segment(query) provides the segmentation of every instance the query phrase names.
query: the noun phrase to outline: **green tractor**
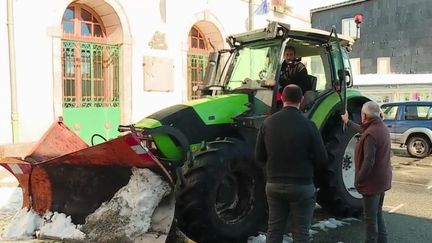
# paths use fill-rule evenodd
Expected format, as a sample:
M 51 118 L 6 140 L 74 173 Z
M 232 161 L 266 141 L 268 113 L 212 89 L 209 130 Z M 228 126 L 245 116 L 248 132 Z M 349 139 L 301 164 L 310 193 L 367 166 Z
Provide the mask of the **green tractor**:
M 236 242 L 243 241 L 266 227 L 267 207 L 265 191 L 265 170 L 254 158 L 254 149 L 257 131 L 265 118 L 280 109 L 277 98 L 279 87 L 278 82 L 285 46 L 295 46 L 297 54 L 307 66 L 311 90 L 304 91 L 305 101 L 301 107 L 303 114 L 314 122 L 320 131 L 329 155 L 328 167 L 316 172 L 317 201 L 322 208 L 338 216 L 358 216 L 361 212 L 361 196 L 354 187 L 354 150 L 357 134 L 348 128 L 343 127 L 340 116 L 347 109 L 352 120 L 359 122 L 362 104 L 370 100 L 351 88 L 353 82 L 348 53 L 353 43 L 352 38 L 338 37 L 334 29 L 330 32 L 312 29 L 295 29 L 284 23 L 270 22 L 266 28 L 227 37 L 230 49 L 220 50 L 210 55 L 206 72 L 205 83 L 202 87 L 194 87 L 202 93 L 203 99 L 193 100 L 161 110 L 132 125 L 119 127 L 119 131 L 127 133 L 104 143 L 89 147 L 69 130 L 60 123 L 54 126 L 50 130 L 24 160 L 5 158 L 0 164 L 16 176 L 23 190 L 23 207 L 31 207 L 41 214 L 48 210 L 62 212 L 72 217 L 73 222 L 82 224 L 87 216 L 112 197 L 117 190 L 128 183 L 132 167 L 149 168 L 160 175 L 174 187 L 173 194 L 161 203 L 160 210 L 156 210 L 160 225 L 153 227 L 158 242 L 163 242 L 167 235 L 175 213 L 177 227 L 190 238 L 198 242 Z
M 361 209 L 361 196 L 354 187 L 354 149 L 356 141 L 355 133 L 341 124 L 340 115 L 347 109 L 354 120 L 359 122 L 361 105 L 369 100 L 356 90 L 348 89 L 353 85 L 348 53 L 353 43 L 353 39 L 338 37 L 334 28 L 331 33 L 314 29 L 293 29 L 287 24 L 272 22 L 267 28 L 227 37 L 230 49 L 211 53 L 206 72 L 205 85 L 199 88 L 205 98 L 194 100 L 159 111 L 137 123 L 135 127 L 146 128 L 164 125 L 178 129 L 184 136 L 192 154 L 183 167 L 180 175 L 182 182 L 176 193 L 176 216 L 180 229 L 197 242 L 219 242 L 223 239 L 230 240 L 241 239 L 256 232 L 266 221 L 265 178 L 262 167 L 254 159 L 254 148 L 257 131 L 265 118 L 278 110 L 276 97 L 278 90 L 278 79 L 285 46 L 293 46 L 307 67 L 312 89 L 304 93 L 306 102 L 302 106 L 303 114 L 314 122 L 320 130 L 328 152 L 330 163 L 327 169 L 316 172 L 317 201 L 325 209 L 336 215 L 343 216 L 359 216 Z M 177 144 L 166 138 L 164 140 L 154 137 L 158 150 L 165 157 L 178 159 L 180 155 Z

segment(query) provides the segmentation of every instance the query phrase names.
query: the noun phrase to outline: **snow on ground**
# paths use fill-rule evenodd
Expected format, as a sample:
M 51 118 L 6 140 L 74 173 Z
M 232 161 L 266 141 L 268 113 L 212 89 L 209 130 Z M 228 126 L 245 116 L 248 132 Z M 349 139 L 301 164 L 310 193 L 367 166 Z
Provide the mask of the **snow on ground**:
M 148 230 L 150 226 L 152 214 L 162 198 L 166 195 L 170 193 L 170 186 L 157 175 L 147 169 L 141 169 L 133 168 L 131 178 L 128 184 L 119 190 L 109 202 L 105 203 L 91 215 L 86 219 L 86 224 L 82 226 L 73 224 L 70 217 L 62 213 L 52 212 L 47 212 L 44 216 L 39 216 L 35 211 L 24 208 L 20 210 L 22 203 L 22 193 L 20 188 L 0 188 L 0 215 L 3 219 L 5 215 L 12 214 L 17 212 L 3 232 L 0 239 L 5 240 L 25 240 L 34 238 L 34 234 L 62 239 L 67 239 L 84 240 L 86 236 L 84 230 L 88 233 L 88 237 L 100 241 L 124 242 L 132 240 Z
M 332 218 L 328 218 L 330 219 L 322 220 L 312 225 L 311 228 L 317 228 L 321 230 L 326 232 L 330 229 L 335 229 L 342 226 L 350 224 L 349 222 L 352 221 L 360 221 L 359 219 L 353 218 L 345 218 L 341 220 L 339 220 Z M 249 243 L 265 243 L 266 241 L 266 235 L 265 233 L 261 233 L 257 236 L 253 236 L 249 237 L 248 242 Z M 290 233 L 289 236 L 284 234 L 283 243 L 289 243 L 293 242 L 292 236 Z M 319 232 L 313 229 L 309 230 L 310 235 L 314 236 L 313 235 L 318 233 Z
M 106 241 L 119 242 L 132 241 L 149 230 L 152 214 L 162 198 L 170 192 L 170 187 L 168 183 L 164 181 L 157 175 L 147 169 L 134 169 L 132 171 L 132 175 L 128 185 L 120 189 L 108 203 L 105 203 L 92 214 L 86 218 L 86 222 L 82 229 L 90 239 L 106 242 Z
M 72 239 L 85 240 L 85 234 L 80 230 L 81 226 L 73 224 L 70 216 L 66 215 L 62 213 L 53 212 L 55 213 L 47 212 L 43 217 L 45 222 L 40 229 L 39 234 L 42 236 L 53 236 L 62 239 Z
M 327 231 L 330 229 L 334 229 L 341 226 L 348 224 L 350 224 L 344 221 L 338 220 L 337 220 L 333 218 L 330 218 L 326 220 L 322 220 L 317 223 L 311 226 L 314 228 L 318 228 L 322 230 L 323 231 Z
M 36 213 L 32 210 L 29 211 L 27 208 L 22 208 L 13 218 L 10 224 L 6 228 L 3 233 L 2 238 L 9 240 L 17 240 L 32 239 L 34 236 L 35 230 L 39 228 L 43 224 L 43 219 Z
M 0 187 L 0 238 L 1 240 L 1 235 L 4 230 L 12 219 L 15 214 L 21 209 L 22 203 L 22 192 L 20 188 L 16 187 Z
M 20 209 L 22 204 L 22 192 L 21 188 L 17 187 L 2 187 L 4 188 L 0 188 L 0 214 L 11 212 L 14 213 Z
M 249 243 L 266 243 L 266 235 L 262 233 L 261 232 L 258 236 L 254 237 L 249 237 L 248 242 Z M 290 236 L 286 235 L 283 236 L 283 242 L 281 243 L 292 243 L 293 241 L 293 240 Z

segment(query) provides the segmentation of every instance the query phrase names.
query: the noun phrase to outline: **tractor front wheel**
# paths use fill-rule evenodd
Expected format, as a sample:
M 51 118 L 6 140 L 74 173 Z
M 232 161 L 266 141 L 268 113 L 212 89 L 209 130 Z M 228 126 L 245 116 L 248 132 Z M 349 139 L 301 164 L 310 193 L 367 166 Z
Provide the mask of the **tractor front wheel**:
M 180 229 L 191 239 L 198 242 L 238 242 L 245 241 L 247 237 L 257 232 L 262 225 L 266 223 L 266 202 L 263 170 L 254 162 L 253 149 L 248 148 L 241 140 L 225 139 L 208 143 L 206 150 L 195 155 L 193 165 L 184 172 L 186 182 L 184 187 L 179 189 L 177 193 L 176 216 Z

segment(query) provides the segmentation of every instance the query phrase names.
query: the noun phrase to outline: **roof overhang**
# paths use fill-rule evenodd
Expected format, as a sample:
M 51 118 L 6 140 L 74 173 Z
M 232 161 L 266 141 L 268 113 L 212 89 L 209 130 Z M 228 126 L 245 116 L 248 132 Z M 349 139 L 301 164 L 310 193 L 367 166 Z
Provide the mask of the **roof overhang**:
M 277 22 L 276 23 L 277 28 L 275 36 L 269 37 L 270 27 L 263 28 L 252 31 L 229 36 L 228 41 L 232 43 L 236 42 L 245 43 L 266 39 L 273 38 L 291 38 L 301 40 L 306 40 L 322 43 L 327 42 L 331 33 L 323 30 L 311 28 L 293 28 L 288 24 Z M 345 36 L 338 34 L 338 37 L 342 45 L 351 45 L 355 42 L 351 37 Z M 269 26 L 272 24 L 270 22 Z
M 314 13 L 328 10 L 341 7 L 355 4 L 367 1 L 370 1 L 368 0 L 348 0 L 350 1 L 346 1 L 330 5 L 317 8 L 309 10 L 311 14 Z

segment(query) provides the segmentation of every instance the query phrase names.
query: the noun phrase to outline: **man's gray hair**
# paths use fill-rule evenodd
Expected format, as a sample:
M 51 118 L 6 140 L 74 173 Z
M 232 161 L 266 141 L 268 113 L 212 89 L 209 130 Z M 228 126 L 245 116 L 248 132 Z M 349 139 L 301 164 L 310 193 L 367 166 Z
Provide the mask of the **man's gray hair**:
M 379 106 L 376 102 L 372 101 L 367 101 L 369 102 L 364 103 L 362 107 L 362 111 L 366 116 L 368 118 L 380 118 L 381 112 L 381 110 Z

